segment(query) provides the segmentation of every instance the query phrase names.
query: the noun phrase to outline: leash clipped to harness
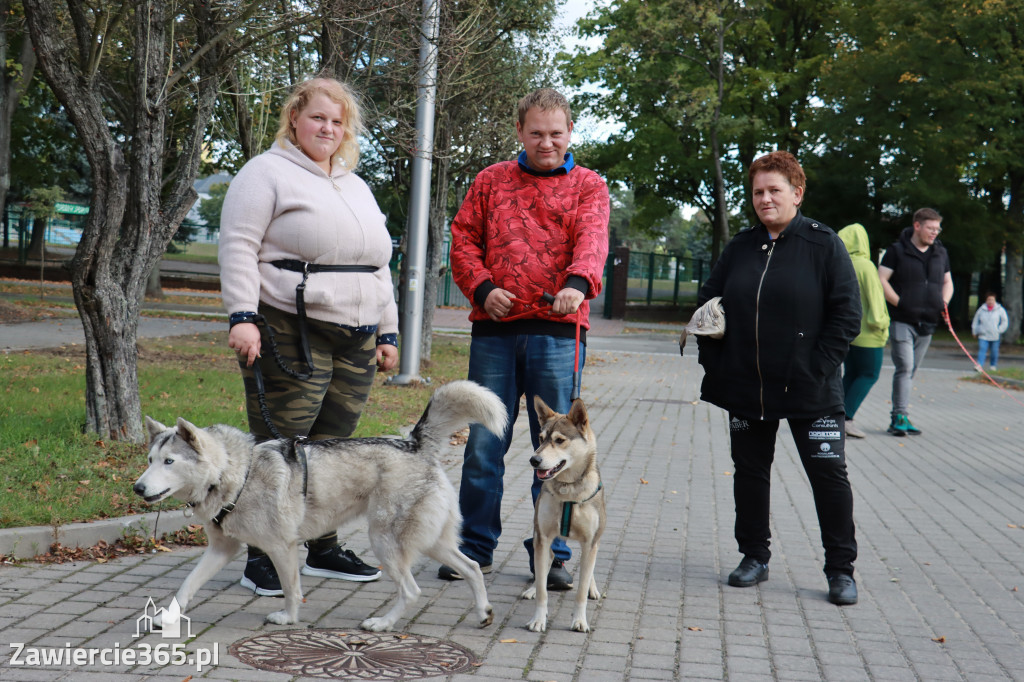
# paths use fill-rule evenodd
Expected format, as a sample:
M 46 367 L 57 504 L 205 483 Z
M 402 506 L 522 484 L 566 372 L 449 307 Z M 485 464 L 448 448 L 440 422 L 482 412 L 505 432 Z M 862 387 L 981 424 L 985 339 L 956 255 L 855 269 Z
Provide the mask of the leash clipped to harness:
M 562 503 L 562 510 L 560 530 L 561 537 L 568 537 L 570 531 L 573 512 L 575 505 L 585 503 L 594 498 L 603 488 L 603 483 L 599 481 L 597 488 L 592 494 L 585 499 L 579 502 L 573 501 L 566 501 Z

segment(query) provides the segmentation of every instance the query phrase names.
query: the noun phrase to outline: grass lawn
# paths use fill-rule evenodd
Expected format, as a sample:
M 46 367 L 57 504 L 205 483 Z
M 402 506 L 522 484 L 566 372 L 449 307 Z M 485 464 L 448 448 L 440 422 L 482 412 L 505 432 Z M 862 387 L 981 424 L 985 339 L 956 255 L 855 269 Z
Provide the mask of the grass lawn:
M 93 434 L 82 434 L 85 405 L 84 349 L 71 347 L 0 355 L 0 372 L 6 378 L 0 396 L 0 527 L 61 524 L 149 511 L 130 488 L 146 467 L 146 446 L 106 441 Z M 169 425 L 180 415 L 201 426 L 224 423 L 247 429 L 242 386 L 234 353 L 226 347 L 227 332 L 139 341 L 139 385 L 143 413 Z M 433 385 L 395 386 L 384 384 L 387 377 L 379 374 L 355 436 L 397 434 L 402 427 L 416 422 L 436 385 L 466 376 L 469 337 L 440 335 L 434 339 L 431 363 L 423 365 L 421 373 L 432 378 Z

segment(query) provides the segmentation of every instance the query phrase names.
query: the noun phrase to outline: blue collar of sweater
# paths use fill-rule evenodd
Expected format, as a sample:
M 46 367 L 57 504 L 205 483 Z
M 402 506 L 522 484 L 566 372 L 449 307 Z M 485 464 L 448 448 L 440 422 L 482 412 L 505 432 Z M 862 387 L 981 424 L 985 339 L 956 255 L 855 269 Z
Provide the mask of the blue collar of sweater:
M 538 171 L 528 166 L 526 152 L 522 150 L 517 159 L 520 169 L 529 174 L 542 177 L 548 177 L 558 175 L 568 174 L 575 165 L 572 153 L 569 152 L 564 155 L 564 162 L 562 166 L 549 171 Z

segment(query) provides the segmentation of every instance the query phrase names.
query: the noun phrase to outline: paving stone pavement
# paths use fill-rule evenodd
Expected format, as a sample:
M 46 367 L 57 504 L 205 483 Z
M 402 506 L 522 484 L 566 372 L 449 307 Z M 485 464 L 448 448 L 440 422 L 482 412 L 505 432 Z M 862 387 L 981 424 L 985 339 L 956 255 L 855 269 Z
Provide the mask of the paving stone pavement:
M 734 515 L 726 414 L 697 399 L 702 370 L 689 355 L 596 352 L 589 353 L 582 392 L 598 435 L 609 520 L 597 561 L 596 577 L 603 596 L 589 608 L 590 634 L 570 632 L 573 592 L 553 593 L 547 633 L 526 631 L 534 603 L 519 599 L 529 576 L 522 540 L 531 532 L 529 441 L 523 417 L 507 460 L 502 537 L 487 585 L 496 616 L 493 626 L 479 630 L 472 621 L 467 585 L 437 580 L 435 563 L 422 559 L 415 573 L 424 594 L 398 626 L 402 632 L 450 640 L 471 650 L 483 663 L 471 672 L 448 677 L 452 682 L 678 680 L 1024 680 L 1024 504 L 1021 497 L 1024 408 L 993 387 L 961 381 L 966 372 L 922 370 L 916 378 L 910 416 L 924 435 L 899 439 L 886 435 L 891 369 L 886 369 L 856 418 L 869 437 L 847 443 L 860 553 L 857 568 L 860 604 L 840 608 L 827 603 L 819 534 L 810 491 L 785 424 L 780 430 L 772 486 L 772 557 L 770 580 L 754 588 L 730 588 L 723 581 L 739 560 L 732 534 Z M 201 670 L 178 665 L 13 666 L 13 642 L 39 648 L 156 647 L 161 636 L 132 637 L 148 597 L 165 606 L 201 551 L 194 549 L 94 564 L 3 566 L 0 578 L 0 680 L 294 680 L 308 679 L 252 669 L 227 653 L 229 644 L 253 634 L 300 628 L 355 628 L 367 614 L 381 613 L 395 595 L 389 578 L 368 585 L 305 577 L 300 626 L 266 625 L 262 619 L 281 603 L 252 595 L 238 585 L 244 553 L 202 589 L 188 612 L 196 638 L 186 646 L 190 653 L 218 647 L 219 663 Z M 342 528 L 348 546 L 370 560 L 372 554 L 362 526 Z M 444 457 L 457 484 L 461 453 L 453 448 Z

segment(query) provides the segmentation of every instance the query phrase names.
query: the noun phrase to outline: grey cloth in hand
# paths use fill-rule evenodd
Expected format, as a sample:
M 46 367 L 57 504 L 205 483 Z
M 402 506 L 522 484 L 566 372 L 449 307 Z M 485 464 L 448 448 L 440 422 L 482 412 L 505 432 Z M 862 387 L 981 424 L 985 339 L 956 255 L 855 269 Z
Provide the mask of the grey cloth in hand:
M 689 322 L 681 333 L 679 341 L 680 354 L 682 355 L 688 335 L 706 336 L 716 339 L 722 339 L 725 333 L 725 315 L 720 296 L 715 296 L 695 311 Z

